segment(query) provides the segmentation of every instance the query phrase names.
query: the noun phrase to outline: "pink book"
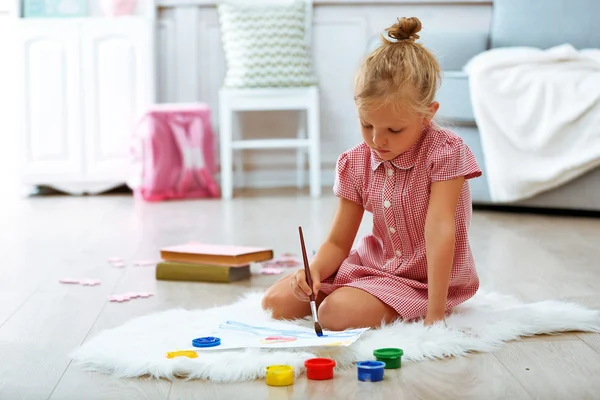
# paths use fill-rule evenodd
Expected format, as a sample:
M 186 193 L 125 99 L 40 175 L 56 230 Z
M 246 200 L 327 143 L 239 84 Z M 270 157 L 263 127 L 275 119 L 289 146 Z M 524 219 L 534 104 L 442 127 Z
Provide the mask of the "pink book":
M 269 260 L 273 258 L 273 250 L 267 248 L 240 246 L 219 245 L 194 242 L 190 243 L 172 246 L 161 249 L 161 258 L 166 261 L 173 261 L 186 262 L 198 264 L 205 264 L 231 266 L 244 266 L 254 262 Z

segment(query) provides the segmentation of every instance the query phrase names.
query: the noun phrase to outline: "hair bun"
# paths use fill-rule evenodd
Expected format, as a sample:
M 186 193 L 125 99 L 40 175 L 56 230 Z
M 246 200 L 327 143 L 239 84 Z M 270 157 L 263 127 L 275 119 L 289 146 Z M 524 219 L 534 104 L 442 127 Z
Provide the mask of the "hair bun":
M 414 17 L 407 18 L 403 17 L 398 19 L 398 22 L 394 24 L 390 27 L 386 29 L 386 31 L 389 37 L 398 41 L 408 41 L 413 42 L 420 37 L 417 33 L 421 30 L 422 26 L 421 22 L 418 18 Z

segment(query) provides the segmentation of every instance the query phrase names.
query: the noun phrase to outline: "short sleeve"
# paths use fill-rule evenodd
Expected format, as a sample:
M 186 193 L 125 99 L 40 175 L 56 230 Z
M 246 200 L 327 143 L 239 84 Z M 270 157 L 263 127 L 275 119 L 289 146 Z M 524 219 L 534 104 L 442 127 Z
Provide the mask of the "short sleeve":
M 343 153 L 337 160 L 333 191 L 336 196 L 341 197 L 362 205 L 362 196 L 352 168 L 348 153 Z
M 481 171 L 474 155 L 467 145 L 458 137 L 446 138 L 444 143 L 430 156 L 430 175 L 432 181 L 442 181 L 454 179 L 463 175 L 466 179 L 476 178 L 482 175 Z

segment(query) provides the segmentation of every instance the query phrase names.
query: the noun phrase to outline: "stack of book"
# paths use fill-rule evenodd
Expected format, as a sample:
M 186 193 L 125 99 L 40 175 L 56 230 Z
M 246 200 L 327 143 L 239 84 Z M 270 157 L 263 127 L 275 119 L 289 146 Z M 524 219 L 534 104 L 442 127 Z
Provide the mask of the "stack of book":
M 156 265 L 156 280 L 219 282 L 232 282 L 250 277 L 250 263 L 259 262 L 273 259 L 273 250 L 265 248 L 230 246 L 199 243 L 188 243 L 164 248 L 160 250 L 162 261 Z

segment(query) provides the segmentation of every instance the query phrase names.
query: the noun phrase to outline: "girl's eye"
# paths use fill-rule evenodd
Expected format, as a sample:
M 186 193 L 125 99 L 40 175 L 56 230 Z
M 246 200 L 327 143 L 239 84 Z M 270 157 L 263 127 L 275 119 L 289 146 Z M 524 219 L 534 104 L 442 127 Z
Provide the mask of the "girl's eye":
M 373 126 L 361 124 L 363 128 L 367 129 L 371 129 L 372 127 Z
M 393 133 L 399 133 L 403 131 L 403 129 L 396 130 L 389 128 L 389 131 Z

